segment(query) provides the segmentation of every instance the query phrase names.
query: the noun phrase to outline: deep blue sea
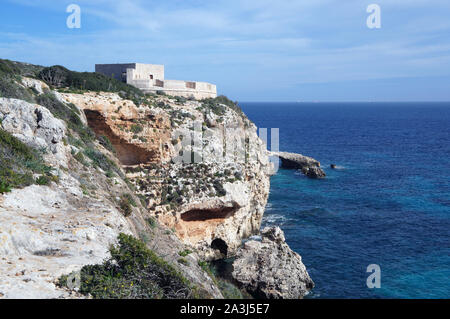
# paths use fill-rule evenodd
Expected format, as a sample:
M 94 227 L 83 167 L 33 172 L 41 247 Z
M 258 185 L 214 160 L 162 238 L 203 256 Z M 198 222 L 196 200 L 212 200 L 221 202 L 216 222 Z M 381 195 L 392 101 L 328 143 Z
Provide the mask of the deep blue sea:
M 288 245 L 300 254 L 316 286 L 307 298 L 450 298 L 450 103 L 239 103 L 245 113 L 260 128 L 280 128 L 280 151 L 295 152 L 310 156 L 320 161 L 327 175 L 325 180 L 312 180 L 293 170 L 280 170 L 271 179 L 271 191 L 263 225 L 278 225 L 284 230 Z M 381 266 L 381 288 L 369 289 L 366 284 L 367 268 L 371 263 Z M 335 171 L 328 167 L 331 163 L 339 165 Z

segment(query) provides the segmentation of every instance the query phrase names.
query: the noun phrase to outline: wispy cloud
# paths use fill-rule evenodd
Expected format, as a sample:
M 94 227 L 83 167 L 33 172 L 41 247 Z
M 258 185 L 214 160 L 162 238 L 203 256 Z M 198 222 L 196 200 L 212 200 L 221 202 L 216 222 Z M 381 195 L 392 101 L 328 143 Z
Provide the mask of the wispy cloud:
M 7 23 L 2 29 L 0 44 L 0 56 L 44 64 L 63 64 L 79 70 L 92 70 L 95 63 L 134 61 L 165 64 L 170 77 L 183 77 L 188 73 L 189 78 L 216 82 L 231 95 L 246 94 L 248 99 L 263 92 L 275 99 L 274 87 L 279 93 L 294 97 L 297 89 L 303 84 L 333 83 L 345 81 L 371 81 L 376 79 L 450 76 L 450 23 L 448 19 L 450 4 L 449 0 L 346 0 L 285 0 L 281 1 L 263 0 L 224 0 L 210 1 L 188 0 L 158 1 L 128 0 L 79 0 L 75 1 L 27 0 L 7 0 L 10 10 L 30 10 L 42 15 L 62 17 L 58 23 L 65 23 L 65 5 L 75 2 L 82 7 L 83 25 L 81 30 L 57 30 L 42 19 L 42 27 L 37 31 L 27 27 L 27 21 L 19 21 L 25 26 L 19 31 L 8 28 Z M 370 30 L 365 26 L 367 5 L 375 1 L 382 7 L 382 29 Z M 316 92 L 322 95 L 327 92 Z

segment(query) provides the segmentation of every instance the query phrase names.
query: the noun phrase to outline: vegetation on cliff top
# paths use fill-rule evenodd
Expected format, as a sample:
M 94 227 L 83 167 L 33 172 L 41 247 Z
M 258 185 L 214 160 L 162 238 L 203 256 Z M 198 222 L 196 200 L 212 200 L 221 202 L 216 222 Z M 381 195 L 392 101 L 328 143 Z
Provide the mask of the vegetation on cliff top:
M 110 248 L 111 258 L 107 260 L 101 265 L 89 265 L 85 266 L 81 269 L 80 280 L 80 285 L 79 293 L 86 295 L 91 295 L 95 298 L 102 299 L 176 299 L 193 298 L 197 297 L 195 288 L 190 285 L 187 279 L 182 276 L 176 269 L 146 247 L 145 243 L 129 235 L 119 234 L 119 244 Z M 66 275 L 59 278 L 59 285 L 63 287 L 69 286 L 67 281 L 69 276 Z
M 145 95 L 139 89 L 117 80 L 99 73 L 85 72 L 77 72 L 69 70 L 62 66 L 53 66 L 42 69 L 38 74 L 37 77 L 53 87 L 65 90 L 62 91 L 80 93 L 79 91 L 112 92 L 118 92 L 124 98 L 132 100 L 138 105 L 140 104 L 140 99 Z
M 37 72 L 39 72 L 42 67 L 29 64 L 0 59 L 0 97 L 20 99 L 29 102 L 35 102 L 33 97 L 34 93 L 32 89 L 26 88 L 19 84 L 20 82 L 21 76 L 25 76 L 34 77 Z
M 41 105 L 45 107 L 56 117 L 64 121 L 69 129 L 68 142 L 81 150 L 75 158 L 82 160 L 83 164 L 90 165 L 84 159 L 83 155 L 90 159 L 93 167 L 99 167 L 108 173 L 114 172 L 121 176 L 123 175 L 115 163 L 98 150 L 94 143 L 96 136 L 94 132 L 82 122 L 79 109 L 75 105 L 63 103 L 50 90 L 40 94 L 35 90 L 27 88 L 20 84 L 22 75 L 32 78 L 44 78 L 49 85 L 66 83 L 77 86 L 81 83 L 88 89 L 97 89 L 124 90 L 124 94 L 133 93 L 136 89 L 115 80 L 93 73 L 81 73 L 70 71 L 62 67 L 54 67 L 46 68 L 29 64 L 0 59 L 0 97 L 14 98 Z M 39 174 L 48 174 L 49 169 L 43 170 L 44 165 L 38 151 L 32 149 L 23 144 L 21 145 L 29 151 L 26 155 L 10 147 L 19 145 L 20 141 L 12 139 L 9 134 L 3 131 L 1 137 L 0 153 L 2 157 L 0 161 L 0 179 L 11 188 L 27 186 L 33 183 L 32 173 Z M 107 145 L 108 149 L 112 150 L 111 144 L 102 137 L 98 141 L 103 145 Z M 45 183 L 48 178 L 39 178 L 39 184 Z M 48 75 L 53 72 L 58 73 L 53 78 Z M 11 141 L 6 149 L 7 141 Z M 119 83 L 108 84 L 115 81 Z
M 234 102 L 229 99 L 225 96 L 222 95 L 215 98 L 211 98 L 202 100 L 203 107 L 213 112 L 215 115 L 220 116 L 224 115 L 226 111 L 224 107 L 227 107 L 231 109 L 244 118 L 246 118 L 246 117 L 242 110 L 238 105 L 237 102 Z
M 7 60 L 0 59 L 0 97 L 15 98 L 24 100 L 28 102 L 35 102 L 33 96 L 33 89 L 29 89 L 19 85 L 21 76 L 42 80 L 50 86 L 67 92 L 78 93 L 82 93 L 86 91 L 107 92 L 117 92 L 124 98 L 132 100 L 139 106 L 144 95 L 141 90 L 113 78 L 108 77 L 102 74 L 90 72 L 78 72 L 69 70 L 62 66 L 56 66 L 46 67 Z

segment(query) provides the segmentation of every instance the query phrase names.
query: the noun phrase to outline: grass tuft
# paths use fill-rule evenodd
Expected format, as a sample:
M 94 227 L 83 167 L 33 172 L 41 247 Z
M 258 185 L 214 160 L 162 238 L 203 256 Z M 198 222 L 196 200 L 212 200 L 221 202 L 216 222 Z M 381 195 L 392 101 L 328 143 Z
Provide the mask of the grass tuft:
M 119 234 L 119 244 L 110 248 L 111 258 L 99 265 L 91 265 L 85 266 L 81 269 L 80 280 L 81 285 L 79 292 L 85 295 L 89 294 L 98 299 L 183 299 L 196 297 L 196 290 L 189 283 L 176 269 L 154 253 L 153 251 L 147 248 L 144 242 L 126 234 Z M 59 280 L 59 286 L 66 287 L 67 285 L 68 276 L 62 276 Z

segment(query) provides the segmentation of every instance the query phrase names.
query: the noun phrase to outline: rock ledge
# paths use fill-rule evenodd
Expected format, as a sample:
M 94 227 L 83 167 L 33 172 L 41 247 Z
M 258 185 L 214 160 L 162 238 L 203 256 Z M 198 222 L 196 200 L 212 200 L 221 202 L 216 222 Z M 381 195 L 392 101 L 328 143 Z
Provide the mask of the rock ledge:
M 232 275 L 234 280 L 256 298 L 275 299 L 295 299 L 302 298 L 314 287 L 314 283 L 310 277 L 302 261 L 301 256 L 291 250 L 286 243 L 283 231 L 278 227 L 266 227 L 261 231 L 262 241 L 251 240 L 246 242 L 238 251 L 237 258 L 234 262 Z
M 309 178 L 324 178 L 326 175 L 324 171 L 320 167 L 320 162 L 310 157 L 304 156 L 300 154 L 295 153 L 281 152 L 270 152 L 269 154 L 272 156 L 276 156 L 280 158 L 282 167 L 288 169 L 298 169 Z

